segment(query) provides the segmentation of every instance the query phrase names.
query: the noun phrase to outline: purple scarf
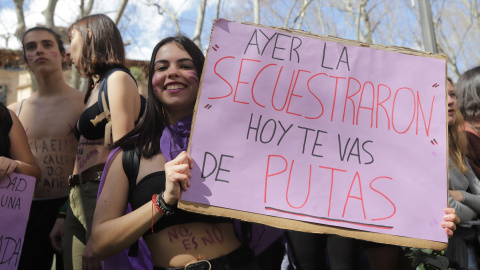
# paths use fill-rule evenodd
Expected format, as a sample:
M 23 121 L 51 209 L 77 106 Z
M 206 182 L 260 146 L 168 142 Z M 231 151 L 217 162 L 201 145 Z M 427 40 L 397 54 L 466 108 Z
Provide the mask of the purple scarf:
M 188 142 L 190 135 L 192 120 L 192 115 L 180 119 L 175 125 L 171 125 L 170 127 L 173 133 L 173 138 L 172 134 L 168 128 L 164 128 L 160 140 L 160 149 L 164 156 L 167 162 L 175 158 L 183 151 L 187 151 Z

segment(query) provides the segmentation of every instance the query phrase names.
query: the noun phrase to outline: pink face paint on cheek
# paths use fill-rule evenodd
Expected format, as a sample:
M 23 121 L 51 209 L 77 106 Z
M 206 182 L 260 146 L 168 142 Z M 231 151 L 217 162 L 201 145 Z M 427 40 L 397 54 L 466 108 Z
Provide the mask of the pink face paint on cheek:
M 192 80 L 196 81 L 194 82 L 199 82 L 198 77 L 196 72 L 191 71 L 187 72 L 191 75 L 188 77 Z
M 158 85 L 161 79 L 161 75 L 156 73 L 155 73 L 152 78 L 152 84 L 154 93 L 157 97 L 159 94 L 159 89 L 158 91 L 159 86 L 160 85 Z
M 155 87 L 153 88 L 157 87 L 158 82 L 159 84 L 160 79 L 160 75 L 156 73 L 153 75 L 152 81 L 152 85 Z
M 56 52 L 50 52 L 50 55 L 55 58 L 58 57 L 58 53 Z
M 26 53 L 26 57 L 28 61 L 30 61 L 34 59 L 34 54 L 30 53 Z

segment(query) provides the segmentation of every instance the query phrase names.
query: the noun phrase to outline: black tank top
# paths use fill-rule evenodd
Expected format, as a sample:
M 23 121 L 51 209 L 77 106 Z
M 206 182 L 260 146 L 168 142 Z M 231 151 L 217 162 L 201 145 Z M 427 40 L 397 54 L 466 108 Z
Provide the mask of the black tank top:
M 95 119 L 95 117 L 101 113 L 97 102 L 90 107 L 82 112 L 78 121 L 74 128 L 74 133 L 78 141 L 81 135 L 89 140 L 98 140 L 104 138 L 105 134 L 105 127 L 108 122 L 107 119 L 104 119 L 95 126 L 93 124 L 90 120 Z
M 13 124 L 13 122 L 8 109 L 1 103 L 0 104 L 0 110 L 3 115 L 2 119 L 0 119 L 0 156 L 2 156 L 10 158 L 10 152 L 9 154 L 10 144 L 9 133 Z

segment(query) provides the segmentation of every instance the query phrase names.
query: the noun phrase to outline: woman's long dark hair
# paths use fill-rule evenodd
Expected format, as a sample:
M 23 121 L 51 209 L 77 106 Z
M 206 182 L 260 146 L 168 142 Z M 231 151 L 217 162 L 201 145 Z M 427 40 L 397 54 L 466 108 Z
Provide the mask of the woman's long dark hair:
M 93 80 L 90 78 L 95 75 L 99 76 L 99 81 L 101 81 L 105 75 L 110 69 L 117 68 L 128 70 L 125 65 L 125 51 L 123 41 L 120 33 L 114 22 L 107 16 L 103 14 L 96 14 L 81 18 L 70 26 L 68 33 L 71 40 L 74 30 L 77 30 L 80 34 L 82 42 L 82 57 L 80 58 L 79 71 L 85 76 L 90 79 L 84 102 L 88 100 L 92 90 Z M 88 31 L 90 29 L 91 36 Z
M 165 45 L 173 42 L 183 47 L 187 53 L 191 56 L 199 78 L 201 75 L 205 58 L 201 50 L 188 38 L 182 35 L 176 35 L 178 36 L 168 37 L 160 41 L 155 47 L 152 53 L 149 70 L 148 91 L 145 111 L 135 128 L 115 143 L 112 148 L 120 147 L 125 148 L 135 146 L 140 149 L 141 156 L 148 159 L 160 153 L 160 139 L 165 126 L 172 132 L 168 124 L 169 122 L 162 103 L 156 97 L 154 93 L 154 87 L 152 83 L 152 79 L 155 72 L 155 60 L 158 50 Z

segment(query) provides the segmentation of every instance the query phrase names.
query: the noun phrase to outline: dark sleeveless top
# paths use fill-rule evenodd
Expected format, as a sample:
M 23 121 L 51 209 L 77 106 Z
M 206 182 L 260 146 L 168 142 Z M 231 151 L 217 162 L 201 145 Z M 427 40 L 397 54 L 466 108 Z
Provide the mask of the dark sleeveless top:
M 90 120 L 95 119 L 95 117 L 101 113 L 97 102 L 90 107 L 82 112 L 77 123 L 74 128 L 74 133 L 78 141 L 81 135 L 90 140 L 98 140 L 104 138 L 105 134 L 105 127 L 108 122 L 107 119 L 104 119 L 95 126 L 93 124 Z
M 10 152 L 9 154 L 10 144 L 9 133 L 13 124 L 13 122 L 10 114 L 8 109 L 1 103 L 0 104 L 0 116 L 3 112 L 3 116 L 1 120 L 0 118 L 0 156 L 2 156 L 10 158 Z
M 148 175 L 141 179 L 132 191 L 130 191 L 129 202 L 132 207 L 132 211 L 151 201 L 154 194 L 159 194 L 160 192 L 165 190 L 165 171 L 158 171 Z M 154 224 L 153 231 L 158 232 L 170 226 L 175 225 L 195 222 L 214 223 L 232 223 L 234 220 L 223 217 L 212 216 L 190 212 L 179 209 L 176 209 L 174 214 L 169 216 L 164 216 Z M 151 234 L 151 228 L 145 234 Z

